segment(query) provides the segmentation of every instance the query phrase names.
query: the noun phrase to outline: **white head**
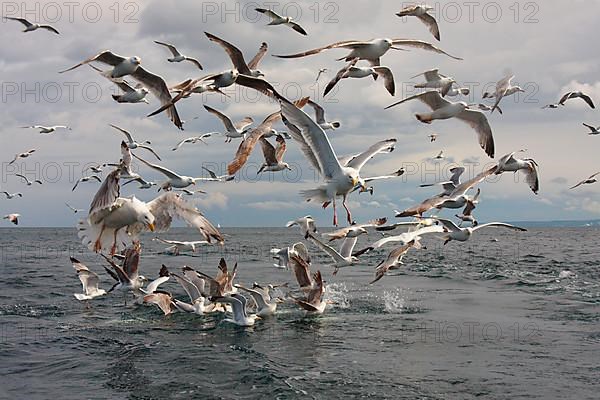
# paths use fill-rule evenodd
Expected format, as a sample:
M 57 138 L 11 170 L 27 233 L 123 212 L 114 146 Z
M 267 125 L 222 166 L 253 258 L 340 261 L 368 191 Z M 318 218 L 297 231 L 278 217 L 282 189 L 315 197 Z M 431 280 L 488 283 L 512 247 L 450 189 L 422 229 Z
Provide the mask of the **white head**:
M 258 70 L 251 70 L 251 76 L 256 77 L 264 77 L 265 75 L 261 71 L 257 69 Z
M 135 65 L 140 65 L 141 63 L 141 58 L 137 56 L 134 56 L 129 58 L 130 63 L 131 63 Z
M 148 210 L 145 210 L 138 219 L 138 221 L 144 224 L 149 230 L 153 232 L 155 229 L 155 218 L 153 214 Z

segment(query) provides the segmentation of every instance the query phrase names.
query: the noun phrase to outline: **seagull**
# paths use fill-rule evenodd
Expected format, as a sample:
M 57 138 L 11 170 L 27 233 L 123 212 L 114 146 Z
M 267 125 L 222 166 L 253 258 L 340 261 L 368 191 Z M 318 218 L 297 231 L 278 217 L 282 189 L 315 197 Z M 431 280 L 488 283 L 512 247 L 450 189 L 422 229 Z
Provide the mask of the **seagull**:
M 58 129 L 62 129 L 73 130 L 69 127 L 64 125 L 48 126 L 35 125 L 31 126 L 25 126 L 21 128 L 30 129 L 39 129 L 39 133 L 42 134 L 49 134 L 53 133 Z
M 77 180 L 77 181 L 73 187 L 72 190 L 73 192 L 78 187 L 79 183 L 93 181 L 91 180 L 96 180 L 97 182 L 102 183 L 102 181 L 99 177 L 95 175 L 90 175 L 92 176 L 85 176 Z
M 209 290 L 207 294 L 212 297 L 217 296 L 226 296 L 237 292 L 237 288 L 234 286 L 233 281 L 237 273 L 237 262 L 234 266 L 232 272 L 229 272 L 227 265 L 223 257 L 221 259 L 218 266 L 219 271 L 214 278 L 202 272 L 198 272 L 196 273 L 209 284 Z
M 393 270 L 398 268 L 403 265 L 402 260 L 403 256 L 413 247 L 418 249 L 422 248 L 422 246 L 419 239 L 414 239 L 409 242 L 405 244 L 395 248 L 388 254 L 387 258 L 379 263 L 376 268 L 375 273 L 375 278 L 368 284 L 373 284 L 378 281 L 386 275 L 389 270 Z
M 267 25 L 286 25 L 290 27 L 297 32 L 307 37 L 307 33 L 300 25 L 293 21 L 291 17 L 283 17 L 271 10 L 260 8 L 254 8 L 258 12 L 267 15 L 271 20 Z
M 338 239 L 359 237 L 362 234 L 368 234 L 367 228 L 374 227 L 378 227 L 383 225 L 387 222 L 387 218 L 378 218 L 380 219 L 375 219 L 363 224 L 354 224 L 344 228 L 339 229 L 335 231 L 321 234 L 323 238 L 328 238 L 330 242 Z
M 157 153 L 149 146 L 151 143 L 150 141 L 146 141 L 142 143 L 136 142 L 129 131 L 112 124 L 108 124 L 113 128 L 119 131 L 124 134 L 127 140 L 126 145 L 130 150 L 134 150 L 138 148 L 146 149 L 150 152 L 160 161 L 161 159 Z
M 144 276 L 139 274 L 139 265 L 141 249 L 139 242 L 134 244 L 134 245 L 125 249 L 123 265 L 121 266 L 117 265 L 111 258 L 101 253 L 101 256 L 111 265 L 112 270 L 105 266 L 104 265 L 105 270 L 116 282 L 108 291 L 107 293 L 111 293 L 115 289 L 123 291 L 126 293 L 132 291 L 138 299 L 142 294 L 141 288 L 148 279 Z
M 441 160 L 445 158 L 443 150 L 439 152 L 438 155 L 433 158 L 435 160 Z
M 123 94 L 115 95 L 117 94 L 112 95 L 113 100 L 119 103 L 129 103 L 133 104 L 143 102 L 149 105 L 149 102 L 146 97 L 149 93 L 149 90 L 141 84 L 139 82 L 135 87 L 128 83 L 128 82 L 124 80 L 122 81 L 113 81 L 123 92 Z
M 474 232 L 480 229 L 488 227 L 503 227 L 518 231 L 528 231 L 524 228 L 500 222 L 494 222 L 478 225 L 473 227 L 461 228 L 457 226 L 454 222 L 446 219 L 440 218 L 434 218 L 437 220 L 445 227 L 448 234 L 443 237 L 444 241 L 444 245 L 453 240 L 459 241 L 463 242 L 469 240 Z
M 94 173 L 96 174 L 100 174 L 103 172 L 102 165 L 98 164 L 94 165 L 92 165 L 85 168 L 84 171 L 90 170 Z
M 542 107 L 542 109 L 555 109 L 559 108 L 560 105 L 558 104 L 547 104 Z
M 102 52 L 64 71 L 59 71 L 62 73 L 75 69 L 82 65 L 96 61 L 113 66 L 113 69 L 105 72 L 104 76 L 114 80 L 129 75 L 136 80 L 148 88 L 160 101 L 162 105 L 166 107 L 168 115 L 171 120 L 179 129 L 183 130 L 183 123 L 180 118 L 174 105 L 168 88 L 163 78 L 157 75 L 153 74 L 141 67 L 141 59 L 136 56 L 126 58 L 113 53 L 109 49 Z
M 167 177 L 167 180 L 160 185 L 162 190 L 169 190 L 173 188 L 181 189 L 186 188 L 191 185 L 195 185 L 199 178 L 195 178 L 187 176 L 180 175 L 166 168 L 156 164 L 153 164 L 135 155 L 134 156 L 135 158 L 141 161 L 148 166 L 153 169 L 161 173 Z
M 225 137 L 226 135 L 226 142 L 230 142 L 234 138 L 244 138 L 250 129 L 250 125 L 254 122 L 252 118 L 248 116 L 242 120 L 234 124 L 231 119 L 221 112 L 207 105 L 204 105 L 204 108 L 210 113 L 216 116 L 220 119 L 224 126 L 226 130 Z
M 137 189 L 151 189 L 152 187 L 157 185 L 157 183 L 152 181 L 146 181 L 144 178 L 140 177 L 136 177 L 138 178 L 133 178 L 125 182 L 124 182 L 122 186 L 124 186 L 132 182 L 136 181 L 141 185 L 137 187 L 139 188 Z
M 333 274 L 336 275 L 340 268 L 351 266 L 358 262 L 359 260 L 352 252 L 357 242 L 360 233 L 356 233 L 356 236 L 351 237 L 349 236 L 344 239 L 341 245 L 339 252 L 329 245 L 324 243 L 310 233 L 308 239 L 310 240 L 323 251 L 330 256 L 333 261 L 332 265 L 335 269 Z
M 328 68 L 320 68 L 318 72 L 317 76 L 315 80 L 315 83 L 318 82 L 322 74 L 326 73 L 328 72 Z
M 195 253 L 198 246 L 202 244 L 210 244 L 207 240 L 201 241 L 185 241 L 167 240 L 156 237 L 154 240 L 170 245 L 170 246 L 165 252 L 169 250 L 168 252 L 174 255 L 179 255 L 183 251 L 190 251 Z
M 334 121 L 328 122 L 325 118 L 325 111 L 320 105 L 313 101 L 309 99 L 306 104 L 314 109 L 315 113 L 315 118 L 317 123 L 324 131 L 329 129 L 333 130 L 337 129 L 341 127 L 341 123 L 338 121 Z
M 198 142 L 202 142 L 206 145 L 209 145 L 208 144 L 204 139 L 208 138 L 212 136 L 212 133 L 206 133 L 201 135 L 187 138 L 181 141 L 173 148 L 172 147 L 172 151 L 175 151 L 179 149 L 182 145 L 187 143 L 194 144 Z
M 183 267 L 183 277 L 175 273 L 170 273 L 184 289 L 190 299 L 190 304 L 176 299 L 173 300 L 175 307 L 183 311 L 200 315 L 204 314 L 206 310 L 205 303 L 205 299 L 203 295 L 205 283 L 203 279 L 199 277 L 197 273 L 192 269 L 188 267 Z
M 278 111 L 267 116 L 260 125 L 253 129 L 248 133 L 244 135 L 244 139 L 240 144 L 236 152 L 235 157 L 227 166 L 227 171 L 229 175 L 233 175 L 237 172 L 244 166 L 255 146 L 262 138 L 270 136 L 273 132 L 272 125 L 279 121 L 281 118 L 281 113 Z M 303 107 L 309 99 L 307 98 L 303 98 L 293 103 L 298 107 Z M 282 147 L 280 144 L 281 154 L 282 158 L 285 150 L 285 140 Z M 276 157 L 270 159 L 274 165 L 277 160 Z M 287 168 L 281 163 L 277 165 L 282 168 L 280 170 Z
M 369 41 L 360 41 L 352 40 L 336 42 L 329 45 L 295 54 L 287 55 L 273 55 L 279 58 L 298 58 L 317 54 L 325 50 L 342 48 L 351 50 L 348 55 L 339 59 L 348 62 L 356 58 L 363 60 L 367 60 L 372 66 L 380 66 L 380 57 L 384 55 L 389 49 L 400 50 L 404 49 L 395 46 L 412 47 L 419 48 L 423 50 L 430 51 L 445 55 L 456 60 L 462 60 L 462 58 L 453 56 L 427 42 L 418 40 L 406 39 L 377 38 Z
M 275 248 L 270 251 L 274 258 L 278 258 L 278 263 L 273 265 L 276 267 L 282 269 L 287 269 L 289 266 L 289 261 L 292 256 L 301 257 L 307 264 L 311 264 L 311 259 L 309 255 L 308 251 L 305 245 L 301 242 L 297 242 L 292 245 L 292 247 L 286 247 L 282 249 Z
M 23 197 L 22 193 L 18 192 L 14 193 L 10 193 L 5 191 L 1 191 L 3 192 L 0 192 L 4 194 L 8 200 L 12 199 L 16 197 Z
M 286 151 L 286 144 L 284 139 L 280 134 L 276 138 L 277 146 L 276 148 L 265 138 L 261 136 L 260 141 L 265 161 L 258 170 L 257 175 L 264 171 L 273 172 L 281 171 L 286 169 L 291 170 L 288 163 L 283 162 L 283 157 Z
M 259 317 L 263 318 L 274 315 L 276 311 L 278 303 L 282 302 L 277 299 L 272 299 L 269 293 L 269 286 L 264 287 L 259 285 L 255 283 L 252 288 L 247 288 L 241 285 L 236 285 L 237 288 L 251 295 L 256 304 L 257 308 L 256 315 Z
M 309 215 L 287 222 L 286 227 L 299 226 L 303 237 L 307 239 L 310 233 L 318 233 L 315 221 L 312 216 Z
M 455 117 L 468 124 L 477 132 L 479 144 L 485 150 L 486 154 L 492 158 L 494 157 L 494 141 L 491 128 L 485 115 L 479 111 L 469 109 L 467 103 L 463 102 L 458 102 L 454 103 L 444 99 L 438 91 L 427 91 L 406 98 L 387 107 L 387 109 L 414 99 L 418 99 L 430 107 L 433 111 L 432 113 L 416 114 L 416 118 L 421 122 L 428 124 L 437 119 L 449 119 Z
M 461 220 L 459 226 L 462 226 L 462 222 L 470 222 L 472 226 L 477 226 L 478 222 L 477 221 L 472 214 L 476 207 L 480 194 L 480 188 L 477 192 L 473 198 L 468 200 L 464 209 L 461 215 L 455 214 L 456 217 Z
M 307 311 L 307 314 L 322 314 L 324 311 L 328 302 L 324 298 L 324 284 L 322 278 L 321 272 L 319 271 L 313 274 L 311 287 L 307 292 L 305 297 L 301 299 L 293 297 L 292 298 L 300 307 Z
M 18 220 L 21 215 L 17 213 L 13 213 L 4 216 L 3 219 L 5 219 L 14 224 L 14 225 L 18 225 Z
M 440 233 L 444 233 L 444 227 L 437 225 L 431 225 L 429 226 L 419 227 L 416 229 L 405 232 L 399 235 L 391 236 L 387 236 L 377 241 L 366 248 L 354 253 L 355 256 L 359 256 L 366 253 L 384 246 L 390 243 L 399 243 L 404 246 L 412 241 L 418 241 L 425 235 Z
M 336 75 L 326 86 L 323 96 L 326 96 L 336 85 L 341 79 L 350 78 L 363 78 L 371 76 L 375 79 L 380 76 L 383 78 L 384 86 L 393 97 L 395 92 L 395 85 L 392 71 L 387 67 L 383 66 L 361 67 L 356 67 L 355 65 L 359 59 L 355 58 L 351 62 L 341 69 L 340 69 Z
M 445 97 L 456 82 L 454 78 L 448 77 L 439 73 L 439 69 L 435 68 L 424 72 L 414 76 L 409 79 L 413 79 L 423 75 L 425 78 L 426 82 L 413 85 L 416 88 L 428 88 L 439 89 L 443 97 Z
M 36 150 L 34 149 L 32 149 L 22 153 L 16 154 L 14 158 L 8 165 L 10 165 L 14 163 L 20 158 L 26 158 L 33 154 Z
M 590 129 L 589 135 L 596 135 L 600 134 L 600 126 L 596 127 L 593 126 L 585 123 L 582 124 L 589 129 Z
M 570 188 L 570 189 L 574 189 L 582 185 L 589 184 L 593 184 L 597 182 L 596 176 L 600 174 L 600 172 L 598 172 L 583 180 Z
M 378 142 L 343 166 L 339 162 L 330 142 L 322 128 L 301 110 L 284 98 L 280 97 L 281 111 L 285 118 L 284 122 L 289 129 L 291 135 L 300 145 L 302 151 L 311 164 L 320 174 L 326 182 L 316 189 L 302 191 L 301 195 L 308 201 L 315 200 L 323 203 L 324 208 L 333 202 L 333 224 L 337 226 L 336 197 L 340 196 L 344 197 L 342 203 L 347 213 L 348 223 L 352 223 L 352 216 L 346 204 L 347 196 L 359 182 L 364 187 L 364 182 L 360 176 L 360 170 L 373 156 L 379 153 L 392 151 L 397 140 L 389 139 Z
M 563 95 L 558 104 L 564 106 L 566 101 L 570 99 L 580 98 L 584 101 L 593 109 L 595 109 L 595 106 L 591 98 L 591 97 L 580 91 L 573 91 L 567 93 Z
M 67 203 L 64 204 L 72 211 L 76 214 L 80 212 L 84 212 L 86 210 L 80 209 L 78 209 L 74 207 Z
M 469 107 L 477 107 L 479 110 L 484 111 L 493 111 L 493 107 L 486 104 L 480 103 L 472 103 L 474 104 L 469 104 Z M 502 109 L 498 106 L 496 106 L 496 108 L 500 114 L 504 114 L 503 113 Z
M 192 191 L 187 189 L 181 189 L 176 191 L 181 192 L 182 196 L 184 194 L 189 196 L 193 196 L 197 193 L 206 194 L 206 192 L 201 190 Z
M 436 141 L 439 135 L 440 134 L 434 133 L 433 133 L 428 136 L 428 137 L 432 143 Z
M 466 96 L 470 95 L 470 89 L 466 87 L 460 88 L 455 88 L 453 85 L 448 91 L 446 94 L 447 97 L 453 97 L 461 95 Z
M 499 161 L 495 174 L 499 175 L 505 172 L 513 172 L 522 171 L 525 175 L 525 181 L 534 193 L 534 194 L 538 194 L 539 189 L 538 164 L 532 158 L 518 159 L 513 156 L 518 152 L 512 152 L 502 157 Z
M 15 174 L 15 176 L 17 176 L 23 179 L 25 182 L 27 186 L 31 186 L 33 183 L 37 183 L 41 185 L 44 183 L 41 180 L 37 179 L 33 181 L 31 181 L 25 176 L 21 174 Z
M 231 181 L 236 178 L 235 177 L 231 175 L 222 175 L 218 176 L 215 172 L 203 166 L 201 168 L 206 171 L 209 175 L 211 177 L 207 178 L 199 178 L 200 180 L 205 181 L 226 182 Z
M 182 54 L 178 51 L 174 45 L 158 41 L 153 41 L 157 44 L 167 47 L 170 51 L 174 57 L 168 59 L 168 61 L 172 63 L 177 62 L 188 61 L 192 63 L 197 66 L 201 71 L 203 68 L 199 61 L 194 58 L 188 57 Z
M 220 45 L 226 52 L 230 58 L 235 69 L 241 74 L 254 77 L 260 77 L 265 75 L 261 71 L 257 69 L 258 65 L 268 51 L 268 45 L 264 41 L 259 48 L 258 52 L 250 62 L 246 63 L 242 52 L 237 47 L 226 41 L 212 34 L 205 32 L 208 39 Z
M 240 326 L 246 327 L 253 326 L 257 319 L 261 319 L 255 314 L 248 314 L 246 308 L 247 301 L 245 297 L 240 294 L 235 293 L 228 296 L 213 296 L 208 300 L 215 302 L 231 304 L 232 310 L 232 314 L 233 318 L 226 318 L 224 321 Z
M 34 31 L 38 29 L 45 29 L 52 32 L 56 34 L 60 34 L 59 33 L 55 28 L 50 25 L 44 24 L 32 23 L 27 20 L 23 18 L 5 17 L 2 18 L 15 21 L 22 23 L 25 27 L 26 28 L 22 31 L 25 32 L 30 32 Z
M 83 287 L 83 293 L 75 293 L 74 296 L 78 301 L 90 300 L 106 294 L 106 290 L 98 288 L 100 280 L 97 274 L 89 270 L 87 266 L 82 263 L 74 257 L 70 257 L 70 260 L 74 269 L 75 269 Z
M 427 5 L 411 5 L 403 8 L 400 12 L 396 13 L 397 17 L 413 16 L 417 17 L 419 20 L 427 26 L 431 34 L 440 42 L 440 34 L 438 25 L 436 19 L 427 12 L 434 10 L 434 7 Z
M 174 304 L 173 296 L 169 293 L 161 290 L 158 290 L 143 296 L 143 303 L 153 304 L 159 307 L 165 316 L 171 314 L 175 308 L 177 308 Z
M 496 109 L 497 109 L 499 104 L 503 97 L 509 96 L 519 92 L 524 92 L 526 91 L 519 86 L 513 86 L 511 83 L 515 76 L 511 75 L 497 82 L 495 93 L 492 94 L 488 93 L 484 93 L 483 98 L 495 98 L 496 100 L 494 105 L 491 110 L 491 114 Z
M 189 225 L 197 229 L 209 243 L 214 239 L 221 243 L 225 240 L 217 229 L 195 208 L 171 192 L 164 193 L 148 203 L 139 200 L 134 196 L 127 198 L 120 197 L 119 181 L 120 177 L 120 170 L 116 169 L 108 175 L 91 203 L 87 219 L 80 221 L 78 235 L 84 244 L 97 253 L 110 246 L 112 255 L 124 245 L 136 239 L 138 233 L 146 229 L 162 231 L 168 230 L 174 216 L 182 219 Z

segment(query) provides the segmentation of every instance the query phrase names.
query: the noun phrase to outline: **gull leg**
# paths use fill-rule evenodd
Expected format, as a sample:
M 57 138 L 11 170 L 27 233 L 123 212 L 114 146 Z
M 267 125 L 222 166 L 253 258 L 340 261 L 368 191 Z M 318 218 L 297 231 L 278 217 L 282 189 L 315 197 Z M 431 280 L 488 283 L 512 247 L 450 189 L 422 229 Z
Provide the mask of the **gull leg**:
M 333 224 L 334 226 L 338 226 L 337 214 L 335 198 L 334 196 L 332 203 L 333 203 Z
M 105 229 L 105 225 L 103 223 L 101 231 L 96 241 L 95 240 L 93 251 L 97 253 L 101 251 L 102 247 L 101 240 L 103 233 Z
M 349 224 L 352 224 L 352 216 L 350 211 L 346 204 L 346 195 L 344 195 L 343 198 L 343 203 L 342 203 L 347 213 L 347 220 Z
M 114 256 L 116 252 L 117 248 L 117 235 L 119 230 L 117 228 L 114 232 L 113 237 L 113 244 L 111 248 L 111 256 Z

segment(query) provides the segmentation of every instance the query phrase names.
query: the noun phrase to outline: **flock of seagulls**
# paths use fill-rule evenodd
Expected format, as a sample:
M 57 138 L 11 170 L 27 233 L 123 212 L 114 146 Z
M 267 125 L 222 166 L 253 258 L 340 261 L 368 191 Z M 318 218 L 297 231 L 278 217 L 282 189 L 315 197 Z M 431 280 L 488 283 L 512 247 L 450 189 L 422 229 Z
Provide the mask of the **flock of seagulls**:
M 227 143 L 239 140 L 239 145 L 224 175 L 203 167 L 208 177 L 187 176 L 162 165 L 161 157 L 148 140 L 138 141 L 129 131 L 114 124 L 108 125 L 122 135 L 119 162 L 95 164 L 89 168 L 94 174 L 77 179 L 72 192 L 83 182 L 101 183 L 87 210 L 65 204 L 74 214 L 87 214 L 78 222 L 78 236 L 90 251 L 101 255 L 104 270 L 115 282 L 109 289 L 103 289 L 100 276 L 75 258 L 69 259 L 82 284 L 82 292 L 74 294 L 75 298 L 86 303 L 116 291 L 123 292 L 125 301 L 132 295 L 136 303 L 156 305 L 166 316 L 176 311 L 200 315 L 218 312 L 227 313 L 231 317 L 224 320 L 240 326 L 251 326 L 261 319 L 276 314 L 280 303 L 292 303 L 308 314 L 322 314 L 329 303 L 324 272 L 314 266 L 319 258 L 329 258 L 333 276 L 345 268 L 356 267 L 365 253 L 388 247 L 388 253 L 375 268 L 370 284 L 374 284 L 401 266 L 411 250 L 426 250 L 420 241 L 431 234 L 446 243 L 468 241 L 476 231 L 486 228 L 503 228 L 523 232 L 524 228 L 501 222 L 479 223 L 475 215 L 482 198 L 482 187 L 487 178 L 505 173 L 522 173 L 529 188 L 536 195 L 539 191 L 538 164 L 533 158 L 519 156 L 524 150 L 508 153 L 491 166 L 462 183 L 465 167 L 452 167 L 450 180 L 420 185 L 441 188 L 440 192 L 403 211 L 395 211 L 395 218 L 413 218 L 389 224 L 386 216 L 362 223 L 354 221 L 347 199 L 354 192 L 374 194 L 373 182 L 393 179 L 405 174 L 403 168 L 381 176 L 363 176 L 362 169 L 371 159 L 389 156 L 397 144 L 396 137 L 375 141 L 369 147 L 348 156 L 339 155 L 327 136 L 343 128 L 343 122 L 327 119 L 325 109 L 311 98 L 289 99 L 281 95 L 258 67 L 270 49 L 264 41 L 249 63 L 239 48 L 218 36 L 205 32 L 206 38 L 220 48 L 231 61 L 231 68 L 169 86 L 164 78 L 147 70 L 138 55 L 121 56 L 107 49 L 59 72 L 64 74 L 87 64 L 117 86 L 122 92 L 112 98 L 118 103 L 147 103 L 150 92 L 162 105 L 147 117 L 165 113 L 176 128 L 182 131 L 184 123 L 176 109 L 178 101 L 190 101 L 194 94 L 212 92 L 228 97 L 221 89 L 237 85 L 257 91 L 275 101 L 279 107 L 257 124 L 250 115 L 236 122 L 223 112 L 204 103 L 205 111 L 222 122 L 224 132 L 209 132 L 179 140 L 171 150 L 176 151 L 188 144 L 209 144 L 209 138 L 222 135 Z M 163 251 L 173 256 L 197 252 L 205 246 L 225 245 L 226 238 L 212 222 L 185 197 L 206 192 L 190 188 L 205 181 L 225 184 L 233 181 L 259 143 L 264 160 L 257 173 L 283 171 L 293 169 L 284 159 L 289 143 L 297 147 L 323 180 L 319 186 L 299 192 L 304 200 L 332 208 L 334 231 L 319 233 L 315 219 L 308 215 L 288 222 L 287 227 L 299 227 L 299 242 L 271 250 L 275 268 L 289 270 L 297 285 L 268 283 L 239 284 L 235 282 L 238 265 L 230 269 L 222 258 L 214 275 L 185 266 L 175 273 L 163 264 L 157 278 L 151 281 L 141 274 L 142 254 L 141 232 L 168 232 L 175 218 L 195 229 L 201 240 L 181 241 L 157 237 L 153 239 L 168 246 Z M 526 90 L 512 84 L 513 74 L 498 81 L 495 91 L 483 94 L 483 99 L 493 99 L 494 105 L 448 100 L 470 94 L 470 89 L 459 87 L 455 79 L 434 67 L 411 78 L 423 77 L 425 81 L 415 85 L 421 92 L 392 103 L 386 110 L 417 99 L 431 110 L 417 113 L 415 118 L 424 124 L 456 118 L 475 131 L 478 144 L 491 159 L 496 152 L 492 129 L 486 113 L 501 112 L 501 100 Z M 338 49 L 346 50 L 346 55 L 336 60 L 344 63 L 325 87 L 324 95 L 328 94 L 345 78 L 379 78 L 389 95 L 396 96 L 396 83 L 391 68 L 382 64 L 383 57 L 391 50 L 419 49 L 458 60 L 463 60 L 426 41 L 414 39 L 375 38 L 368 40 L 344 40 L 290 55 L 273 55 L 279 59 L 296 59 Z M 425 25 L 436 40 L 440 41 L 440 27 L 427 4 L 404 7 L 396 15 L 400 17 L 416 17 Z M 269 26 L 284 25 L 305 37 L 309 33 L 298 23 L 269 9 L 255 8 L 257 12 L 270 18 Z M 121 187 L 135 182 L 141 191 L 156 187 L 159 193 L 149 202 L 135 196 L 121 197 Z M 200 60 L 181 54 L 175 45 L 156 40 L 156 44 L 167 48 L 173 56 L 166 61 L 173 63 L 188 62 L 203 71 Z M 543 108 L 555 109 L 578 97 L 594 109 L 593 99 L 585 93 L 574 91 L 565 94 L 559 101 Z M 26 32 L 43 29 L 59 34 L 53 26 L 33 23 L 21 18 L 4 17 L 23 23 Z M 361 236 L 368 237 L 370 230 L 382 236 L 361 250 L 355 250 Z M 24 126 L 48 135 L 60 129 L 71 130 L 67 125 L 45 126 Z M 162 288 L 174 282 L 182 287 L 188 298 L 180 299 Z M 340 199 L 345 212 L 346 227 L 338 227 L 338 203 Z M 36 148 L 15 155 L 9 165 L 32 156 Z M 27 186 L 42 185 L 41 179 L 30 180 L 25 174 L 16 174 Z M 165 177 L 162 182 L 154 182 L 141 175 L 151 171 Z M 463 211 L 454 215 L 457 222 L 438 215 L 446 209 Z M 141 150 L 152 155 L 160 164 L 149 162 L 138 154 Z M 573 187 L 597 182 L 596 173 Z M 3 218 L 16 225 L 20 214 L 12 213 Z M 142 168 L 140 173 L 132 169 L 132 159 L 140 160 Z M 328 68 L 318 68 L 315 81 L 328 74 Z M 591 135 L 598 135 L 600 127 L 585 124 Z M 24 195 L 2 191 L 8 201 Z M 440 134 L 431 132 L 427 139 L 434 143 Z M 447 156 L 442 151 L 433 159 L 442 160 Z M 286 131 L 275 129 L 280 122 Z M 103 180 L 100 175 L 106 168 L 108 172 Z

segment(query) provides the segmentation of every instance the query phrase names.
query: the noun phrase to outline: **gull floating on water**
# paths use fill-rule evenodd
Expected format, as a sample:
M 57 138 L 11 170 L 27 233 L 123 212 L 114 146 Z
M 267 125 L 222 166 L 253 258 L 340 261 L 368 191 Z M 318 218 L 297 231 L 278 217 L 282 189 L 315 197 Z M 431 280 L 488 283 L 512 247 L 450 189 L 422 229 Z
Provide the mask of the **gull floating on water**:
M 258 52 L 250 62 L 246 63 L 242 52 L 237 47 L 226 41 L 212 34 L 205 32 L 205 35 L 212 41 L 220 45 L 226 52 L 230 58 L 235 69 L 241 74 L 254 77 L 260 77 L 265 75 L 261 71 L 257 69 L 258 65 L 267 53 L 268 49 L 267 43 L 263 42 L 259 48 Z
M 237 293 L 226 296 L 213 296 L 209 299 L 214 302 L 225 303 L 231 305 L 233 318 L 226 318 L 224 321 L 240 326 L 246 327 L 253 326 L 260 317 L 255 314 L 248 314 L 246 309 L 247 301 L 245 297 Z
M 333 130 L 337 129 L 341 127 L 341 123 L 338 121 L 334 121 L 328 122 L 325 118 L 325 110 L 320 105 L 313 101 L 309 99 L 306 104 L 314 109 L 315 113 L 315 120 L 324 131 L 329 129 Z
M 271 10 L 260 8 L 254 8 L 258 12 L 267 15 L 272 20 L 267 24 L 271 26 L 274 25 L 285 25 L 290 27 L 297 32 L 305 36 L 307 35 L 307 32 L 297 23 L 293 21 L 291 17 L 286 16 L 286 17 L 281 16 Z
M 163 78 L 148 71 L 141 67 L 141 59 L 136 56 L 126 58 L 113 53 L 109 49 L 102 52 L 64 71 L 59 71 L 62 73 L 75 69 L 82 65 L 96 61 L 113 66 L 113 69 L 105 72 L 104 76 L 114 80 L 129 75 L 148 88 L 159 100 L 163 106 L 166 106 L 168 116 L 171 120 L 179 129 L 183 130 L 183 123 L 180 118 L 174 105 L 168 88 Z
M 502 157 L 499 161 L 495 174 L 499 175 L 505 172 L 513 172 L 522 171 L 525 175 L 525 181 L 534 193 L 534 194 L 538 194 L 539 189 L 538 166 L 534 159 L 529 158 L 521 159 L 513 157 L 518 152 L 512 152 Z
M 75 293 L 74 296 L 78 301 L 90 300 L 106 294 L 106 290 L 98 288 L 100 280 L 97 274 L 89 270 L 87 266 L 82 263 L 74 257 L 69 257 L 73 267 L 76 271 L 83 288 L 83 293 Z
M 581 181 L 575 185 L 571 187 L 570 188 L 570 189 L 574 189 L 582 185 L 591 184 L 593 184 L 597 182 L 596 176 L 600 174 L 600 172 L 598 172 Z
M 469 109 L 468 103 L 462 102 L 458 102 L 454 103 L 444 99 L 438 91 L 429 91 L 408 97 L 387 107 L 387 109 L 411 100 L 417 99 L 429 106 L 434 111 L 430 113 L 416 114 L 416 118 L 421 122 L 428 124 L 437 119 L 444 119 L 457 118 L 472 127 L 477 133 L 480 146 L 485 150 L 486 154 L 492 158 L 494 157 L 494 141 L 491 128 L 486 117 L 482 112 Z
M 119 131 L 124 134 L 127 140 L 125 143 L 130 150 L 134 150 L 140 148 L 150 151 L 160 162 L 161 159 L 157 153 L 149 146 L 151 143 L 150 141 L 146 141 L 142 143 L 136 142 L 129 131 L 112 124 L 108 124 L 113 128 Z
M 434 10 L 434 7 L 427 5 L 412 5 L 403 8 L 400 12 L 396 13 L 397 17 L 416 16 L 420 21 L 426 25 L 432 35 L 440 42 L 440 34 L 438 25 L 436 19 L 431 15 L 427 12 Z
M 8 165 L 10 165 L 14 163 L 20 158 L 26 158 L 30 156 L 37 150 L 34 149 L 32 149 L 25 152 L 20 153 L 15 155 L 14 159 L 11 161 L 10 161 Z
M 502 98 L 512 95 L 519 92 L 524 92 L 526 91 L 519 86 L 513 86 L 511 83 L 515 76 L 514 75 L 510 75 L 497 82 L 496 89 L 493 94 L 488 93 L 484 93 L 483 98 L 496 98 L 495 103 L 491 110 L 491 114 L 497 108 Z
M 518 231 L 528 231 L 525 229 L 520 227 L 505 223 L 499 222 L 494 222 L 478 225 L 473 227 L 461 228 L 457 226 L 454 222 L 443 218 L 434 218 L 437 220 L 445 227 L 448 232 L 448 234 L 443 237 L 444 241 L 444 245 L 453 240 L 459 241 L 463 242 L 469 240 L 474 232 L 480 229 L 488 227 L 503 227 Z
M 589 129 L 590 129 L 589 135 L 596 135 L 600 134 L 600 126 L 596 127 L 593 126 L 585 123 L 582 124 Z
M 25 27 L 26 28 L 22 31 L 25 32 L 30 32 L 34 31 L 38 29 L 45 29 L 52 32 L 56 34 L 60 34 L 59 33 L 55 28 L 50 25 L 44 24 L 32 23 L 27 20 L 23 18 L 5 17 L 2 18 L 15 21 L 22 23 Z
M 44 183 L 41 180 L 37 179 L 33 180 L 35 181 L 30 181 L 25 175 L 19 174 L 15 174 L 15 176 L 22 178 L 25 182 L 27 186 L 32 186 L 33 183 L 37 183 L 41 185 Z
M 15 225 L 18 225 L 20 214 L 16 213 L 10 213 L 12 214 L 4 215 L 6 216 L 2 217 Z
M 171 53 L 172 53 L 173 57 L 167 60 L 172 63 L 186 61 L 188 61 L 196 65 L 200 70 L 204 69 L 200 63 L 197 59 L 186 56 L 180 53 L 174 45 L 168 43 L 157 41 L 153 41 L 157 44 L 167 47 Z
M 580 91 L 573 91 L 567 93 L 563 95 L 558 104 L 564 106 L 566 101 L 571 99 L 580 98 L 584 101 L 593 109 L 595 109 L 595 106 L 590 96 Z
M 39 133 L 42 134 L 49 134 L 53 133 L 58 129 L 63 129 L 72 130 L 71 128 L 65 125 L 48 126 L 34 125 L 32 126 L 25 126 L 21 128 L 30 129 L 39 129 Z
M 395 93 L 395 84 L 393 74 L 389 68 L 385 66 L 359 67 L 354 65 L 360 60 L 356 58 L 349 62 L 346 66 L 339 70 L 334 78 L 326 86 L 323 96 L 326 96 L 337 84 L 340 80 L 348 78 L 363 78 L 371 76 L 376 80 L 380 76 L 383 78 L 384 86 L 393 97 Z

